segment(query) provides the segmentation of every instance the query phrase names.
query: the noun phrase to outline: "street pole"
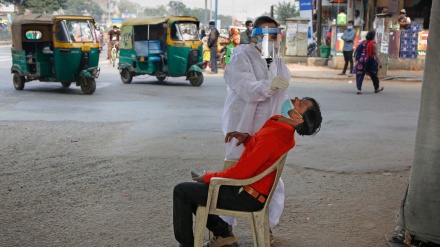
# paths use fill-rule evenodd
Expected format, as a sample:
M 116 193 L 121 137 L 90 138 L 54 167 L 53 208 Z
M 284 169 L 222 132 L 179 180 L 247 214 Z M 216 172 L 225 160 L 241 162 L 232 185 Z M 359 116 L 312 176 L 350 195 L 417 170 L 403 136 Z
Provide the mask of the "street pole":
M 213 15 L 212 10 L 212 1 L 214 0 L 210 0 L 210 12 L 209 21 L 211 21 L 213 19 L 212 16 Z
M 215 0 L 215 23 L 217 26 L 218 14 L 218 0 Z M 220 28 L 219 26 L 218 28 Z
M 320 49 L 322 37 L 322 28 L 321 24 L 322 20 L 321 21 L 322 11 L 322 0 L 317 0 L 316 5 L 317 3 L 317 21 L 316 25 L 317 37 L 317 45 L 318 47 L 317 52 L 317 56 L 320 57 Z
M 209 0 L 205 0 L 205 17 L 204 15 L 205 19 L 205 25 L 208 24 L 208 20 L 207 5 L 207 1 Z

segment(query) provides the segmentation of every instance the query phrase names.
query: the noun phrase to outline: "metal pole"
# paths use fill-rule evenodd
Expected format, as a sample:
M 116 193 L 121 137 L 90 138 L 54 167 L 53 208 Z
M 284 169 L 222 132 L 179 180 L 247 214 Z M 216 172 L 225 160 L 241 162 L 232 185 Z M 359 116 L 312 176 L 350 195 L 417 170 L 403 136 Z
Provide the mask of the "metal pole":
M 322 37 L 322 28 L 321 24 L 322 20 L 321 21 L 322 9 L 322 0 L 317 0 L 317 19 L 316 23 L 317 39 L 317 45 L 318 47 L 317 52 L 317 56 L 320 57 L 320 49 Z
M 207 10 L 208 12 L 207 7 L 207 0 L 205 0 L 205 17 L 204 15 L 205 19 L 205 26 L 208 22 L 208 15 Z
M 217 26 L 218 12 L 218 0 L 215 0 L 215 22 Z M 220 28 L 219 26 L 218 28 Z
M 209 21 L 211 21 L 213 19 L 212 16 L 213 15 L 212 10 L 212 1 L 214 0 L 210 0 L 210 12 Z

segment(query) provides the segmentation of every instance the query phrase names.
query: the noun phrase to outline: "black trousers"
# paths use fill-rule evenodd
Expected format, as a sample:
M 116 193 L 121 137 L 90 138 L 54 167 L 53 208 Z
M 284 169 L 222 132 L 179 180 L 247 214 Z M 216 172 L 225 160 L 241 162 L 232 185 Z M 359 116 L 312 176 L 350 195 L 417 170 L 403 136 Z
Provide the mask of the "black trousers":
M 174 234 L 177 241 L 184 247 L 193 247 L 193 216 L 196 212 L 198 205 L 206 205 L 208 194 L 209 184 L 197 182 L 185 182 L 179 184 L 174 187 L 173 196 L 173 218 Z M 235 186 L 223 186 L 220 188 L 217 206 L 220 208 L 242 211 L 255 211 L 261 209 L 265 205 L 244 191 L 240 191 L 241 187 Z M 230 226 L 217 215 L 208 215 L 207 228 L 216 236 L 220 236 L 224 237 L 229 231 L 228 226 Z
M 377 73 L 369 73 L 369 75 L 373 83 L 374 88 L 375 90 L 379 89 L 379 83 L 380 83 L 378 78 Z M 364 74 L 356 75 L 357 88 L 360 92 L 362 88 L 362 86 L 363 81 L 365 74 L 365 72 Z
M 344 73 L 345 75 L 348 65 L 349 61 L 350 63 L 350 69 L 349 73 L 352 73 L 353 69 L 353 50 L 349 51 L 343 51 L 344 60 L 345 62 L 344 67 L 342 73 Z

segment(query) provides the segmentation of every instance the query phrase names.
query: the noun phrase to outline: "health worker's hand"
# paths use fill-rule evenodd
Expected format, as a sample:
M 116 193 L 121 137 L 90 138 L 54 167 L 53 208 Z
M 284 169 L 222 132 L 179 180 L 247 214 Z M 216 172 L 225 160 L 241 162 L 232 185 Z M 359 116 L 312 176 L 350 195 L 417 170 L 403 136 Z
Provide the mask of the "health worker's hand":
M 247 142 L 250 136 L 250 135 L 246 133 L 243 133 L 235 131 L 233 132 L 228 132 L 225 138 L 225 143 L 232 141 L 232 138 L 236 138 L 238 140 L 236 146 L 238 146 L 243 143 Z
M 269 87 L 269 91 L 274 92 L 280 89 L 284 89 L 288 88 L 289 84 L 289 82 L 286 78 L 278 76 L 274 78 L 273 78 Z

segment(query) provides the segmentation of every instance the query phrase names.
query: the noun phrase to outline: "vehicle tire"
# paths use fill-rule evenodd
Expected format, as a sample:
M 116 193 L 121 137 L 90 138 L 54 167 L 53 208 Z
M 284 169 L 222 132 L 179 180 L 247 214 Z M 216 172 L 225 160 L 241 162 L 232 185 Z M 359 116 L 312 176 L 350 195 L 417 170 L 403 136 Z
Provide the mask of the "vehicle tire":
M 166 76 L 156 76 L 156 77 L 159 82 L 163 82 L 166 78 Z
M 133 77 L 129 70 L 127 69 L 123 69 L 120 74 L 122 82 L 125 84 L 130 84 L 132 81 Z
M 71 82 L 61 82 L 63 88 L 69 88 L 71 86 Z
M 195 78 L 191 78 L 190 80 L 190 84 L 193 86 L 198 86 L 202 85 L 204 78 L 202 73 L 198 72 L 193 72 L 196 73 L 197 77 Z
M 21 76 L 17 73 L 19 72 L 14 72 L 13 79 L 13 84 L 15 89 L 18 90 L 23 90 L 25 85 L 25 77 L 23 76 Z
M 81 89 L 84 94 L 93 94 L 96 89 L 96 83 L 94 78 L 86 78 L 86 79 L 82 81 L 81 85 Z

